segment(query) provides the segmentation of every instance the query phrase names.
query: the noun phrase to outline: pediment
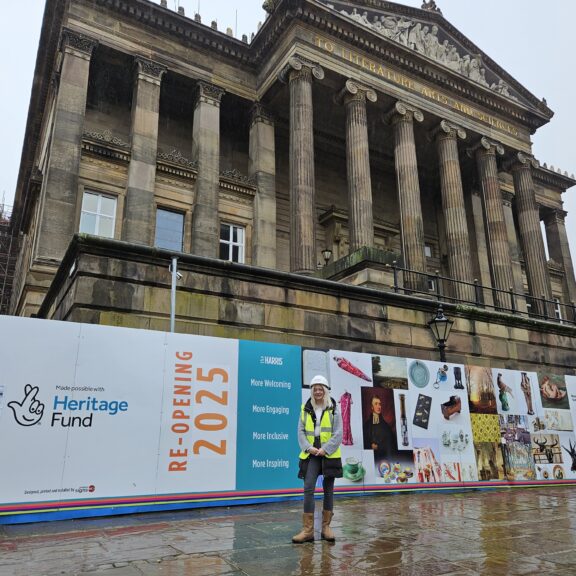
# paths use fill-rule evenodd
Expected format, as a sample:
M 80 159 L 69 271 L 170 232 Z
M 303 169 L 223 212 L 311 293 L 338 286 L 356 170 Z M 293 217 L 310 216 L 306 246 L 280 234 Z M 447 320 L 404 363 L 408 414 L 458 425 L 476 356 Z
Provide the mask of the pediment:
M 316 0 L 360 27 L 378 34 L 385 41 L 396 43 L 444 68 L 509 100 L 545 113 L 550 112 L 544 100 L 540 101 L 494 62 L 444 18 L 440 9 L 434 0 L 424 1 L 421 9 L 404 6 L 396 3 L 376 0 L 340 1 L 336 0 Z

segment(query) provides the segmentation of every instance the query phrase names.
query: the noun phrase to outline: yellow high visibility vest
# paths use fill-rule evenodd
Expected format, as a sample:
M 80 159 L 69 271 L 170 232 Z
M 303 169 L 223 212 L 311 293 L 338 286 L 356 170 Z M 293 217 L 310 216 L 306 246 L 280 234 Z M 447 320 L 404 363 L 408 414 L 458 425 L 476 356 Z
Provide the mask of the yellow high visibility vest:
M 320 439 L 321 445 L 326 444 L 332 436 L 333 428 L 333 413 L 331 409 L 328 409 L 323 412 L 320 425 Z M 311 415 L 305 409 L 305 404 L 303 404 L 301 408 L 301 418 L 304 423 L 304 426 L 307 439 L 312 446 L 314 444 L 315 432 L 315 426 Z M 336 451 L 330 455 L 326 454 L 327 458 L 341 458 L 341 451 L 339 446 Z M 308 452 L 302 451 L 299 456 L 300 459 L 307 459 L 310 455 Z

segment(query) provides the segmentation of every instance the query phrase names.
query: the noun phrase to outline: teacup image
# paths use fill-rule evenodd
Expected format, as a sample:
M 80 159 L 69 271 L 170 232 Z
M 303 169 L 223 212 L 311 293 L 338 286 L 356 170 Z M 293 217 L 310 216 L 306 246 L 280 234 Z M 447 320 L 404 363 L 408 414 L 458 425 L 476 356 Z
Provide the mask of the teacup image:
M 347 458 L 346 459 L 346 464 L 351 474 L 352 473 L 353 474 L 358 472 L 360 462 L 354 457 L 349 457 Z

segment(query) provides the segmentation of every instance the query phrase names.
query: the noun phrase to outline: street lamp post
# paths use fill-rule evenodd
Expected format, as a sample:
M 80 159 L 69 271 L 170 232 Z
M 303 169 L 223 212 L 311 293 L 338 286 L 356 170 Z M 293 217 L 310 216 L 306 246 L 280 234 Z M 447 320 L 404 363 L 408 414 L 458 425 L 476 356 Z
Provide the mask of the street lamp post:
M 171 274 L 171 289 L 170 312 L 170 332 L 175 332 L 175 325 L 176 303 L 176 297 L 177 281 L 181 279 L 182 277 L 177 267 L 178 261 L 178 257 L 172 257 L 171 263 L 169 267 L 169 270 Z
M 440 355 L 440 362 L 446 362 L 446 358 L 445 353 L 446 343 L 453 325 L 454 321 L 447 318 L 444 314 L 442 305 L 440 304 L 437 309 L 436 316 L 427 323 L 432 332 L 436 340 Z

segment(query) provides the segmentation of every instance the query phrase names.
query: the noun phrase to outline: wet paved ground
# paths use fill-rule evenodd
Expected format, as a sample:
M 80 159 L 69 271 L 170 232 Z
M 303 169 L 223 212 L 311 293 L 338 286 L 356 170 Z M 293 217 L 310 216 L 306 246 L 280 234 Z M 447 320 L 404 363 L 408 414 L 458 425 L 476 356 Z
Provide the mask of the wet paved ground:
M 289 539 L 300 529 L 301 510 L 299 502 L 140 515 L 0 527 L 0 576 L 50 576 L 54 575 L 125 576 L 255 576 L 324 575 L 354 576 L 369 575 L 413 575 L 424 576 L 552 574 L 566 576 L 576 575 L 576 490 L 570 486 L 451 494 L 404 494 L 336 499 L 334 525 L 337 541 L 333 545 L 322 541 L 294 546 Z

